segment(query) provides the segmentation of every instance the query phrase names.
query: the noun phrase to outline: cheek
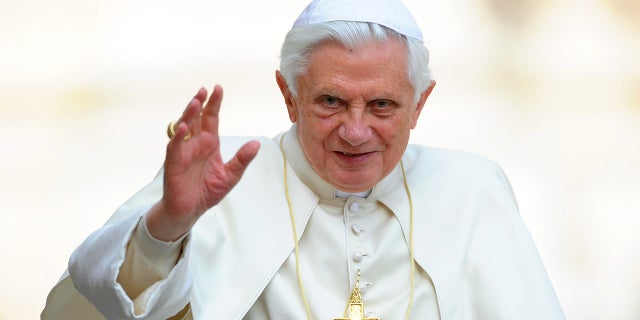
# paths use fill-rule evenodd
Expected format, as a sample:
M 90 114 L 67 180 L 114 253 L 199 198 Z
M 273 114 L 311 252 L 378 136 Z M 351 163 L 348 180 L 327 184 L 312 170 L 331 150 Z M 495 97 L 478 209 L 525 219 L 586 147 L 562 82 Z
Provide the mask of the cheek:
M 308 160 L 315 163 L 319 161 L 324 151 L 324 142 L 325 138 L 322 132 L 321 126 L 308 118 L 303 117 L 299 117 L 297 125 L 298 133 L 298 137 L 302 148 Z
M 337 131 L 338 123 L 335 119 L 331 118 L 321 118 L 314 115 L 310 113 L 304 113 L 299 116 L 298 121 L 298 127 L 301 128 L 305 135 L 307 135 L 307 140 L 312 141 L 324 141 L 328 140 L 333 131 Z
M 383 141 L 386 146 L 385 158 L 384 160 L 386 164 L 393 163 L 399 160 L 404 152 L 408 143 L 411 129 L 410 125 L 411 125 L 410 119 L 407 114 L 407 117 L 403 117 L 397 121 L 393 121 L 385 122 L 384 125 L 380 126 L 377 132 L 379 136 Z
M 377 131 L 381 138 L 391 147 L 395 147 L 401 144 L 408 138 L 409 133 L 411 129 L 412 120 L 409 114 L 402 114 L 392 120 L 388 119 L 381 121 L 381 123 L 378 127 Z

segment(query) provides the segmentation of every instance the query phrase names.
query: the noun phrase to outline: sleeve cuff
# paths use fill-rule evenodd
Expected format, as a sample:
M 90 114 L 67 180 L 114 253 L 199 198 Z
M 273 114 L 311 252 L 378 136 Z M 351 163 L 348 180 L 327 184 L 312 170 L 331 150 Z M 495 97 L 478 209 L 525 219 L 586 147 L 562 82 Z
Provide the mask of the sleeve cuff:
M 171 242 L 162 241 L 154 238 L 148 230 L 146 221 L 147 215 L 143 215 L 138 224 L 132 238 L 132 244 L 134 247 L 136 252 L 140 255 L 152 266 L 164 277 L 168 274 L 175 265 L 179 258 L 182 252 L 184 239 L 187 237 L 188 233 L 186 233 L 181 237 L 175 241 Z

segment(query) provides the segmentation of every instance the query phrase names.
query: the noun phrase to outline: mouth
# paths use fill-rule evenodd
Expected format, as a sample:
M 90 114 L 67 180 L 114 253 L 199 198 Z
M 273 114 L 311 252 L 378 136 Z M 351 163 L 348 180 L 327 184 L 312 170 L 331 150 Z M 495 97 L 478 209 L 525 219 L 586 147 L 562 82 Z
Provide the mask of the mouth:
M 344 156 L 348 156 L 349 157 L 362 155 L 364 153 L 356 153 L 342 152 L 338 152 L 340 153 Z
M 352 161 L 363 161 L 375 152 L 373 152 L 354 153 L 341 151 L 336 151 L 335 154 L 336 154 L 341 158 L 345 160 Z

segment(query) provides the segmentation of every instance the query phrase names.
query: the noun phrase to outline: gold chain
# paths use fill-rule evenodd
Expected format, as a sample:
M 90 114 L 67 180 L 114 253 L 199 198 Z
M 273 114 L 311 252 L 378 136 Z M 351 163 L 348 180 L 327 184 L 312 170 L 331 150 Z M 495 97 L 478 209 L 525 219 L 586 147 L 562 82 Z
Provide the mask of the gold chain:
M 294 215 L 290 197 L 288 190 L 287 167 L 287 161 L 283 146 L 283 142 L 284 134 L 280 140 L 280 149 L 282 153 L 284 166 L 284 184 L 285 194 L 289 209 L 290 219 L 292 226 L 294 241 L 296 269 L 297 278 L 299 285 L 300 291 L 304 304 L 308 320 L 311 320 L 311 314 L 309 305 L 305 294 L 304 287 L 301 276 L 299 258 L 299 247 L 297 229 Z
M 287 166 L 287 160 L 283 145 L 284 134 L 280 140 L 280 144 L 279 144 L 283 159 L 284 174 L 283 174 L 285 194 L 289 210 L 290 219 L 292 227 L 292 231 L 294 239 L 294 247 L 296 266 L 296 273 L 300 291 L 305 308 L 308 320 L 312 319 L 309 305 L 306 296 L 300 270 L 299 255 L 299 246 L 297 229 L 290 197 L 288 189 Z M 405 315 L 405 320 L 408 320 L 412 309 L 415 287 L 415 262 L 413 240 L 414 229 L 413 216 L 414 216 L 412 198 L 406 177 L 405 168 L 401 159 L 400 164 L 405 190 L 408 198 L 410 210 L 409 248 L 411 261 L 410 280 L 410 294 L 408 306 Z

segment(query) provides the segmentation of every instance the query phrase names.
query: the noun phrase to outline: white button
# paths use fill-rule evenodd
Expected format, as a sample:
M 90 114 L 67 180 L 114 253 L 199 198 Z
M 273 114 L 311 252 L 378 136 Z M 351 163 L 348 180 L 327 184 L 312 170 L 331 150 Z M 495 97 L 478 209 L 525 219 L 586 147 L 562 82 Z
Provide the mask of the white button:
M 356 262 L 361 262 L 363 260 L 363 256 L 362 252 L 358 251 L 357 251 L 353 253 L 353 260 Z
M 365 231 L 361 226 L 357 224 L 353 224 L 352 227 L 351 227 L 354 234 L 358 235 Z
M 360 209 L 360 205 L 356 202 L 352 202 L 349 207 L 349 210 L 353 213 L 355 213 L 359 211 Z
M 353 261 L 357 262 L 361 262 L 364 258 L 368 257 L 370 255 L 368 253 L 359 251 L 355 251 L 352 256 Z

